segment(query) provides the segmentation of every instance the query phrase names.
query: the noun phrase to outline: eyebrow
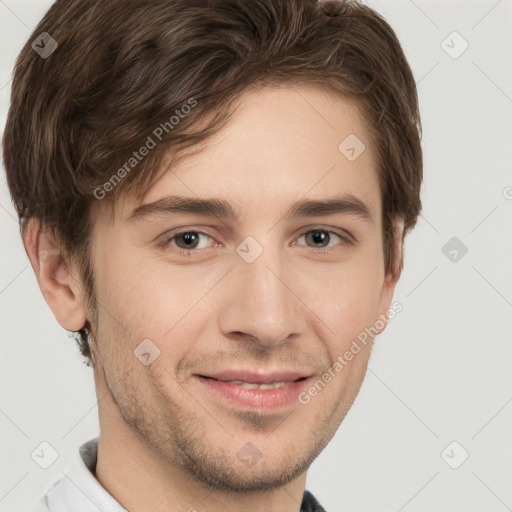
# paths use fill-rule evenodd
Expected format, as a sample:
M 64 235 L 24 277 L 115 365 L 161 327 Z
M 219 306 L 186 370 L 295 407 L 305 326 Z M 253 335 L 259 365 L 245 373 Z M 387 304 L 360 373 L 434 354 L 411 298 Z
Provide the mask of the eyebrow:
M 186 213 L 219 218 L 233 221 L 239 218 L 239 211 L 232 205 L 223 199 L 217 198 L 208 199 L 175 195 L 169 195 L 152 202 L 141 205 L 133 210 L 126 220 L 130 222 L 143 219 L 156 214 L 186 214 Z M 367 221 L 372 222 L 373 218 L 370 208 L 358 198 L 350 194 L 342 194 L 334 197 L 320 200 L 303 199 L 293 203 L 284 218 L 290 220 L 306 217 L 318 217 L 335 214 L 346 214 L 353 215 Z

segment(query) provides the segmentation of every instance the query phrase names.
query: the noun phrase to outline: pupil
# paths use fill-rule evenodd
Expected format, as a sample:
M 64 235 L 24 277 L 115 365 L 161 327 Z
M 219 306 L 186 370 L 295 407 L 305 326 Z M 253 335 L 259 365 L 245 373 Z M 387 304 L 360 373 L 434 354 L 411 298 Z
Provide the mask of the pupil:
M 315 244 L 325 242 L 326 237 L 328 239 L 330 235 L 328 233 L 321 231 L 314 231 L 310 233 L 310 234 Z
M 194 238 L 198 238 L 197 237 L 195 234 L 191 233 L 185 233 L 181 235 L 187 246 L 195 244 L 194 243 Z

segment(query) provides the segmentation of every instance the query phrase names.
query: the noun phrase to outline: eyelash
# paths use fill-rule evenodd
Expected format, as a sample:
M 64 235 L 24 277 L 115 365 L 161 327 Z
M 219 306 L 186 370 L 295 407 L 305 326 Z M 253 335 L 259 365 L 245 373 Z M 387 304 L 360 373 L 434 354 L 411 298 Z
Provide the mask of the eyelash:
M 311 228 L 304 232 L 299 237 L 299 239 L 306 235 L 314 232 L 327 233 L 330 235 L 334 235 L 342 240 L 342 244 L 354 245 L 355 241 L 348 236 L 344 236 L 329 229 L 319 227 L 317 228 Z M 187 229 L 176 233 L 173 233 L 172 236 L 165 238 L 159 245 L 163 248 L 168 248 L 173 240 L 184 234 L 189 233 L 206 236 L 213 239 L 209 234 L 197 230 Z M 198 249 L 193 249 L 187 250 L 179 248 L 174 248 L 172 251 L 179 255 L 185 255 L 191 258 L 193 253 L 201 253 L 215 247 L 208 247 L 210 248 Z M 325 254 L 330 253 L 335 250 L 338 246 L 327 248 L 317 248 L 304 246 L 318 254 Z

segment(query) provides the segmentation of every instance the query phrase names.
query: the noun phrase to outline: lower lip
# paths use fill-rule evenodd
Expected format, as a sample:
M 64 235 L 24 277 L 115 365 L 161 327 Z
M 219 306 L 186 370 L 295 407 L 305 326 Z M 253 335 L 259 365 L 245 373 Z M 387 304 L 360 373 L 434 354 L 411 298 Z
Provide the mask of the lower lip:
M 199 382 L 206 386 L 217 395 L 230 401 L 246 407 L 269 410 L 283 407 L 292 403 L 297 403 L 299 394 L 307 385 L 308 378 L 297 382 L 287 383 L 282 387 L 265 390 L 257 389 L 247 389 L 240 385 L 230 382 L 226 382 L 198 376 Z

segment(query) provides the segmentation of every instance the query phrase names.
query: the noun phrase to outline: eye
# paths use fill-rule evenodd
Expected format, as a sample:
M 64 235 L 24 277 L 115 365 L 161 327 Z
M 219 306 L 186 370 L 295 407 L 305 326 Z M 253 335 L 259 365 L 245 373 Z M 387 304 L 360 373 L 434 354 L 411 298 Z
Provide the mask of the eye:
M 207 234 L 202 232 L 191 230 L 187 230 L 178 233 L 174 233 L 171 237 L 165 238 L 160 244 L 163 248 L 170 246 L 177 247 L 176 252 L 183 254 L 189 254 L 193 252 L 203 251 L 209 248 L 205 243 L 205 239 L 213 239 Z
M 312 249 L 317 249 L 321 252 L 326 252 L 336 248 L 330 243 L 338 239 L 343 243 L 337 245 L 352 244 L 354 242 L 348 236 L 343 236 L 331 230 L 320 228 L 314 229 L 306 232 L 297 239 L 299 240 L 303 239 L 308 243 L 312 243 L 308 247 Z

